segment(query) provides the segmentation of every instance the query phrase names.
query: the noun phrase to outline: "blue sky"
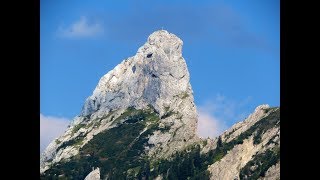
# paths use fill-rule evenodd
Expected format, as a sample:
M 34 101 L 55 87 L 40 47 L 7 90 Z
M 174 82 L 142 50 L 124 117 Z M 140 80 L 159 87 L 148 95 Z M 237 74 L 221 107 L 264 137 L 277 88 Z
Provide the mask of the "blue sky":
M 46 125 L 43 120 L 56 120 L 60 123 L 71 119 L 79 113 L 86 98 L 91 94 L 101 77 L 127 57 L 134 56 L 139 47 L 143 45 L 151 33 L 162 28 L 177 35 L 184 41 L 183 54 L 189 69 L 196 104 L 198 108 L 200 119 L 207 119 L 214 131 L 209 132 L 209 136 L 216 136 L 210 132 L 220 132 L 246 117 L 260 104 L 267 104 L 274 106 L 280 106 L 280 15 L 279 0 L 255 0 L 187 1 L 170 0 L 154 1 L 141 0 L 131 1 L 120 0 L 114 1 L 90 0 L 40 0 L 40 96 L 41 128 Z

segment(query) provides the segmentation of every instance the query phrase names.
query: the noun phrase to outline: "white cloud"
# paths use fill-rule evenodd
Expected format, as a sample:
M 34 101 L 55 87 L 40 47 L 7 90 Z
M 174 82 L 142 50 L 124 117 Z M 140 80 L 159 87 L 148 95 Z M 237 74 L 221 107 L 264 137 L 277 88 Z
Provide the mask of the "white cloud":
M 226 131 L 226 126 L 223 120 L 219 119 L 213 115 L 209 108 L 205 107 L 199 107 L 198 110 L 198 114 L 199 116 L 198 121 L 198 125 L 197 132 L 200 137 L 205 138 L 209 137 L 212 138 L 219 136 L 225 129 Z
M 220 135 L 232 125 L 236 122 L 244 119 L 248 114 L 242 110 L 244 106 L 251 100 L 251 96 L 239 102 L 231 100 L 220 94 L 217 94 L 215 98 L 204 103 L 204 104 L 197 107 L 199 116 L 198 121 L 198 127 L 197 132 L 199 136 L 204 138 L 211 137 L 211 138 L 216 137 Z
M 65 27 L 60 26 L 58 30 L 58 34 L 62 37 L 73 38 L 88 37 L 92 37 L 100 34 L 103 33 L 104 30 L 102 24 L 98 22 L 90 23 L 89 23 L 88 19 L 84 16 L 82 16 L 79 20 L 75 22 L 68 27 L 64 28 Z
M 46 116 L 42 114 L 40 114 L 40 151 L 43 152 L 43 150 L 47 147 L 50 142 L 61 135 L 66 130 L 68 125 L 69 125 L 70 121 L 69 119 L 56 117 L 48 116 Z

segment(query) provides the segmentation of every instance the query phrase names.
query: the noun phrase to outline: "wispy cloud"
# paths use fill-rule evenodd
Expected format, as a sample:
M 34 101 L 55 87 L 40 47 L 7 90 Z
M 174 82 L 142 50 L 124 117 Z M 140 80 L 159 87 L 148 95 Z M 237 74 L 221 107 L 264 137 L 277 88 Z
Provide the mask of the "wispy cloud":
M 244 119 L 249 113 L 242 110 L 244 106 L 251 100 L 251 96 L 246 98 L 241 101 L 235 101 L 228 98 L 218 93 L 215 98 L 212 99 L 197 107 L 199 116 L 198 121 L 198 127 L 197 132 L 199 136 L 204 138 L 209 137 L 216 137 L 218 136 L 234 124 L 234 123 Z
M 42 114 L 40 114 L 40 151 L 43 152 L 43 150 L 47 147 L 50 142 L 61 135 L 67 128 L 70 122 L 70 120 L 66 118 L 54 117 L 50 116 L 46 116 Z
M 225 122 L 223 120 L 219 119 L 212 114 L 212 112 L 205 107 L 199 107 L 198 110 L 198 114 L 199 116 L 198 121 L 198 125 L 197 132 L 200 137 L 205 138 L 209 137 L 212 138 L 219 136 L 226 128 Z
M 58 29 L 58 35 L 62 37 L 71 38 L 75 38 L 92 37 L 96 36 L 104 32 L 104 27 L 103 29 L 102 23 L 98 22 L 90 22 L 87 17 L 83 16 L 79 18 L 79 20 L 73 23 L 68 27 L 66 27 L 60 26 Z

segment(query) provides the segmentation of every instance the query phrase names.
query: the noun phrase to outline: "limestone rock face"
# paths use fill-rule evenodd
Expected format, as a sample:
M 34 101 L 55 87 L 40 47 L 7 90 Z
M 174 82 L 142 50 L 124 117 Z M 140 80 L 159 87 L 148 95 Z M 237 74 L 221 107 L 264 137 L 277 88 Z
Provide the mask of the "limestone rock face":
M 190 78 L 186 63 L 182 55 L 182 47 L 183 43 L 181 39 L 165 30 L 153 32 L 149 37 L 147 41 L 143 46 L 139 48 L 136 55 L 125 60 L 101 78 L 97 86 L 92 95 L 86 101 L 82 111 L 81 116 L 91 116 L 91 118 L 102 116 L 116 109 L 124 109 L 128 107 L 134 107 L 138 109 L 146 108 L 149 105 L 153 106 L 160 116 L 162 116 L 171 111 L 177 113 L 172 117 L 164 121 L 164 123 L 174 124 L 176 128 L 183 127 L 178 131 L 183 133 L 183 139 L 190 139 L 194 137 L 197 124 L 197 114 L 194 102 L 192 89 L 190 83 Z M 179 122 L 175 119 L 177 115 L 183 116 Z M 162 135 L 156 140 L 161 139 Z M 180 146 L 178 143 L 176 146 Z
M 107 113 L 112 110 L 133 106 L 139 109 L 144 108 L 150 104 L 162 115 L 166 112 L 166 106 L 176 110 L 181 102 L 175 102 L 183 97 L 187 98 L 190 102 L 189 110 L 195 111 L 192 94 L 193 93 L 189 81 L 189 74 L 186 63 L 182 56 L 182 49 L 183 41 L 174 35 L 163 30 L 154 32 L 149 36 L 148 40 L 138 51 L 136 55 L 125 60 L 101 78 L 97 86 L 92 95 L 86 101 L 82 111 L 81 116 L 86 116 L 94 114 L 96 116 Z M 189 113 L 191 118 L 196 118 L 196 113 Z M 196 121 L 191 125 L 194 129 Z
M 117 126 L 113 121 L 119 117 L 129 108 L 142 109 L 146 109 L 152 107 L 161 119 L 159 126 L 167 129 L 165 132 L 158 130 L 151 134 L 148 141 L 151 147 L 146 147 L 146 153 L 151 157 L 156 158 L 169 156 L 176 151 L 183 148 L 199 139 L 196 135 L 197 121 L 197 114 L 193 96 L 193 92 L 190 83 L 190 78 L 187 66 L 182 54 L 183 41 L 175 35 L 164 30 L 160 30 L 153 33 L 148 37 L 147 41 L 143 46 L 139 48 L 135 56 L 127 58 L 101 78 L 92 95 L 86 99 L 80 115 L 74 118 L 70 126 L 64 134 L 50 144 L 41 156 L 40 161 L 40 173 L 45 172 L 51 165 L 70 158 L 78 154 L 80 149 L 94 137 L 94 135 Z M 99 123 L 95 122 L 99 119 Z
M 226 141 L 227 142 L 229 142 L 239 135 L 244 132 L 248 129 L 254 124 L 262 118 L 262 117 L 267 115 L 265 112 L 265 110 L 269 108 L 269 105 L 265 104 L 258 106 L 253 113 L 249 115 L 249 117 L 245 119 L 245 120 L 235 124 L 236 125 L 234 125 L 224 133 L 222 135 L 222 139 Z
M 164 30 L 160 30 L 151 34 L 144 45 L 140 47 L 135 55 L 124 60 L 112 70 L 102 77 L 91 96 L 86 99 L 80 114 L 74 118 L 66 132 L 50 143 L 40 157 L 40 179 L 84 179 L 88 180 L 109 179 L 263 179 L 280 179 L 280 108 L 264 104 L 257 107 L 251 115 L 243 121 L 236 124 L 215 139 L 202 139 L 196 136 L 197 120 L 197 113 L 192 91 L 188 69 L 182 54 L 183 41 L 176 36 Z
M 248 118 L 241 122 L 236 124 L 220 136 L 223 142 L 227 144 L 229 143 L 234 144 L 233 148 L 228 151 L 220 160 L 208 166 L 208 170 L 210 173 L 210 179 L 247 179 L 257 170 L 259 166 L 267 164 L 275 164 L 267 169 L 263 170 L 265 177 L 259 177 L 259 179 L 280 179 L 280 170 L 279 166 L 280 162 L 280 125 L 279 127 L 280 119 L 279 115 L 280 113 L 280 108 L 271 108 L 267 105 L 262 105 L 257 107 L 253 113 Z M 217 140 L 215 140 L 213 145 L 206 148 L 217 149 Z M 239 142 L 240 138 L 242 142 L 242 144 L 232 142 Z
M 88 174 L 84 180 L 100 180 L 100 169 L 98 168 L 94 170 Z
M 210 166 L 209 167 L 208 169 L 212 175 L 211 174 L 211 179 L 239 179 L 239 171 L 251 158 L 259 148 L 260 147 L 257 147 L 253 146 L 253 141 L 251 137 L 249 140 L 245 140 L 244 143 L 235 147 L 226 155 L 219 161 Z

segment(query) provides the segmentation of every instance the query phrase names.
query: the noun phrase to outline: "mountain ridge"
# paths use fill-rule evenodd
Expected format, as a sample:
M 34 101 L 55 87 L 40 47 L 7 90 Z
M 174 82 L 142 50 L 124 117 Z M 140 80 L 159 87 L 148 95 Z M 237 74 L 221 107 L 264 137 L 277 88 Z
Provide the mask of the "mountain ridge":
M 279 170 L 280 126 L 280 108 L 271 108 L 267 105 L 258 106 L 252 114 L 245 120 L 236 124 L 217 138 L 213 139 L 203 139 L 197 136 L 196 132 L 198 117 L 189 76 L 187 65 L 182 55 L 183 41 L 175 35 L 164 30 L 160 30 L 151 34 L 144 45 L 139 48 L 135 56 L 127 58 L 101 78 L 92 95 L 87 98 L 80 114 L 76 116 L 64 134 L 50 143 L 40 157 L 40 179 L 110 179 L 118 178 L 133 179 L 185 179 L 189 178 L 202 179 L 231 179 L 269 176 L 277 179 Z M 258 175 L 250 170 L 254 166 L 260 167 Z M 265 159 L 267 155 L 276 158 L 271 162 Z M 267 165 L 262 167 L 260 161 Z M 256 154 L 260 158 L 255 158 Z

